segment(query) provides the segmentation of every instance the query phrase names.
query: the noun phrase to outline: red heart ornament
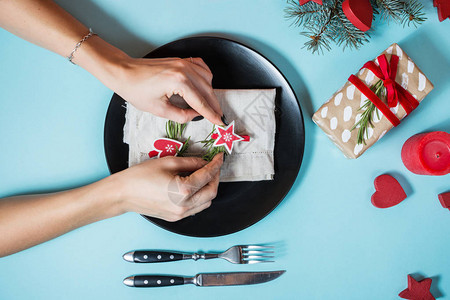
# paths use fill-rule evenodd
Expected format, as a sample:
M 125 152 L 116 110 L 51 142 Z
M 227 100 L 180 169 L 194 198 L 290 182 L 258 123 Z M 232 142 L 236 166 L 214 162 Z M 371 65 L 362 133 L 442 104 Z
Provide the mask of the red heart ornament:
M 447 0 L 434 0 L 433 3 L 434 6 L 438 8 L 437 9 L 439 20 L 440 21 L 442 22 L 444 19 L 449 18 L 450 18 L 450 2 Z
M 183 145 L 183 143 L 178 141 L 166 138 L 160 138 L 156 140 L 155 140 L 153 144 L 153 147 L 157 150 L 153 150 L 149 152 L 149 156 L 151 157 L 155 157 L 156 155 L 159 159 L 160 158 L 167 156 L 176 156 L 177 154 L 177 150 L 181 149 Z
M 348 19 L 354 26 L 362 31 L 368 31 L 371 27 L 373 16 L 373 9 L 370 0 L 345 0 L 342 4 L 342 8 L 345 15 Z
M 374 184 L 376 191 L 371 197 L 371 201 L 374 206 L 378 208 L 386 208 L 394 206 L 398 204 L 404 200 L 407 196 L 405 192 L 402 187 L 396 179 L 389 175 L 385 174 L 379 176 L 374 179 Z
M 442 193 L 438 195 L 439 200 L 441 204 L 444 208 L 446 208 L 450 209 L 450 192 L 446 192 L 448 193 Z
M 322 2 L 322 0 L 299 0 L 299 4 L 300 6 L 305 4 L 311 1 L 312 1 L 320 5 L 324 4 Z

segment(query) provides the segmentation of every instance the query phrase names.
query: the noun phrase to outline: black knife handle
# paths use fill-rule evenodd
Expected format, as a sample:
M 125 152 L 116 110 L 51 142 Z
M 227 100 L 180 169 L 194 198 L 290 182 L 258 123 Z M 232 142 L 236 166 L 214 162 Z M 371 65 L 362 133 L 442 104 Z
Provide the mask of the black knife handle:
M 184 283 L 184 279 L 185 278 L 176 276 L 154 275 L 138 275 L 134 276 L 134 286 L 137 287 L 161 287 L 168 286 L 183 285 Z
M 134 256 L 133 259 L 135 263 L 156 263 L 161 262 L 178 261 L 183 259 L 183 254 L 181 253 L 172 252 L 154 251 L 149 251 L 139 250 L 134 252 Z

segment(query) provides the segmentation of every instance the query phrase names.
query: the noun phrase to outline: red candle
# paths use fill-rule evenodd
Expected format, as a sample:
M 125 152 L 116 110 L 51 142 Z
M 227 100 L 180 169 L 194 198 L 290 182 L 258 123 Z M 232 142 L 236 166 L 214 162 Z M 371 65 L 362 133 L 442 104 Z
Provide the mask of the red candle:
M 440 131 L 436 131 L 434 132 L 417 134 L 409 138 L 404 144 L 402 148 L 401 154 L 403 162 L 407 169 L 416 174 L 427 175 L 444 175 L 450 173 L 450 134 Z

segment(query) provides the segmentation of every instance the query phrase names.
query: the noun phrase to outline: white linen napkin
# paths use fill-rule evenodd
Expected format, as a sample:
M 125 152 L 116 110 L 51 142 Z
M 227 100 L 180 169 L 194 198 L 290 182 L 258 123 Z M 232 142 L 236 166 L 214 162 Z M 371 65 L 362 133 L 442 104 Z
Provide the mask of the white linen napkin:
M 274 175 L 274 148 L 276 124 L 274 116 L 276 89 L 248 90 L 224 90 L 216 89 L 215 92 L 228 122 L 235 121 L 235 134 L 250 135 L 250 142 L 239 142 L 234 145 L 232 154 L 227 156 L 221 169 L 220 182 L 272 180 Z M 124 128 L 124 142 L 129 144 L 129 167 L 149 159 L 148 152 L 153 150 L 153 143 L 155 139 L 166 137 L 165 126 L 167 120 L 139 110 L 127 102 L 126 121 Z M 205 119 L 195 122 L 189 122 L 183 135 L 185 139 L 190 136 L 190 147 L 184 156 L 199 156 L 203 154 L 202 144 L 197 142 L 205 139 L 212 130 L 212 123 Z M 177 104 L 185 101 L 178 96 L 173 96 L 170 101 Z

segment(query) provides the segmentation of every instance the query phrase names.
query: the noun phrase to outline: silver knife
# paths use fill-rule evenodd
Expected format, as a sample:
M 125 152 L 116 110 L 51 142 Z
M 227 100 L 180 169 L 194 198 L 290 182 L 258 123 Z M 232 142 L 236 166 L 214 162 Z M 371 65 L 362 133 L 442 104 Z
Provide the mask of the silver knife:
M 222 286 L 245 285 L 249 285 L 262 283 L 274 280 L 286 272 L 284 269 L 280 271 L 260 272 L 243 272 L 221 273 L 202 273 L 198 274 L 193 277 L 185 277 L 165 275 L 137 275 L 128 277 L 124 279 L 123 283 L 128 286 L 133 287 L 156 287 L 171 286 L 189 284 L 193 284 L 197 286 Z

